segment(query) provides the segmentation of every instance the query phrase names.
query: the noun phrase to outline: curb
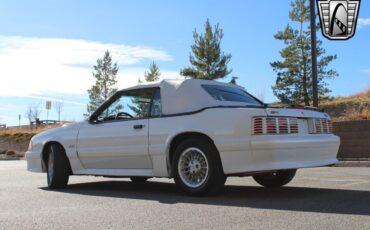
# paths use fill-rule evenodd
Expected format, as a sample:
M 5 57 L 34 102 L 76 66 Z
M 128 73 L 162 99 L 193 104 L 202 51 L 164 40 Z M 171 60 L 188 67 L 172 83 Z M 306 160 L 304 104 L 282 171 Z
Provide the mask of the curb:
M 20 158 L 0 158 L 0 161 L 7 161 L 16 160 L 20 160 Z
M 20 160 L 22 158 L 13 156 L 0 155 L 0 161 L 16 160 Z
M 370 167 L 370 161 L 341 161 L 337 163 L 334 167 Z

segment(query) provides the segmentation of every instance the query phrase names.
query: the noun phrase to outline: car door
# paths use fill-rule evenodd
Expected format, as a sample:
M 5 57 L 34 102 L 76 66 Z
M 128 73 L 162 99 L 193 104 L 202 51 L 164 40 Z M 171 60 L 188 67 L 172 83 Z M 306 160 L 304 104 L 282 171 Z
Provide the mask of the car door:
M 77 143 L 78 156 L 83 165 L 87 169 L 151 169 L 152 165 L 148 150 L 148 117 L 152 98 L 156 89 L 143 89 L 118 93 L 105 103 L 91 116 L 90 121 L 82 126 L 79 132 Z

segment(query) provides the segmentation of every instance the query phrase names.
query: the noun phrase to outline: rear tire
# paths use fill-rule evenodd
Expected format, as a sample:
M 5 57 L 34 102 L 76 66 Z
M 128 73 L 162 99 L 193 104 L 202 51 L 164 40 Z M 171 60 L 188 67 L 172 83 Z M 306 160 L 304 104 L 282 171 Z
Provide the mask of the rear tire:
M 265 173 L 258 174 L 253 176 L 253 179 L 259 184 L 265 187 L 279 187 L 283 186 L 287 184 L 293 179 L 295 175 L 297 170 L 295 169 L 291 169 L 293 170 L 281 170 L 273 172 Z
M 64 188 L 67 186 L 69 178 L 70 171 L 69 162 L 67 158 L 64 150 L 60 145 L 56 144 L 53 144 L 49 146 L 49 147 L 47 155 L 47 179 L 48 187 L 52 189 L 56 188 Z
M 208 139 L 200 137 L 201 138 L 190 138 L 183 141 L 177 146 L 173 156 L 171 167 L 176 184 L 186 193 L 193 196 L 212 195 L 218 194 L 222 191 L 226 178 L 223 172 L 221 161 L 217 149 Z

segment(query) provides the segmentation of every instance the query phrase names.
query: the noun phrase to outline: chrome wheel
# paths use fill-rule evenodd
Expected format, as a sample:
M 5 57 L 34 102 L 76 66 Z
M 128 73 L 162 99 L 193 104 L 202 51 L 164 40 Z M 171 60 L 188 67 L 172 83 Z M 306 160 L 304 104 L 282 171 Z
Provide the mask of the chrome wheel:
M 53 148 L 50 148 L 50 150 L 48 158 L 48 166 L 47 164 L 48 172 L 48 176 L 49 182 L 51 182 L 53 177 L 54 159 L 54 155 Z
M 207 178 L 209 173 L 209 166 L 207 158 L 203 152 L 200 149 L 192 147 L 194 148 L 189 148 L 182 152 L 179 158 L 178 165 L 178 172 L 181 179 L 183 183 L 189 187 L 194 188 L 201 187 L 199 186 L 203 185 Z

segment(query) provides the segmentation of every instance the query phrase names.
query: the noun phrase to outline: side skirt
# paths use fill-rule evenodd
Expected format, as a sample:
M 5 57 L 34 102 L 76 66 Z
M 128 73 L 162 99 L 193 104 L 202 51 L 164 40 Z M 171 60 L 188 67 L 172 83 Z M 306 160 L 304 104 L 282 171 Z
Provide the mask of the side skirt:
M 87 175 L 106 176 L 113 176 L 113 177 L 117 176 L 121 176 L 125 177 L 130 176 L 138 176 L 153 177 L 153 170 L 151 169 L 83 169 L 73 173 L 75 174 L 73 175 Z

